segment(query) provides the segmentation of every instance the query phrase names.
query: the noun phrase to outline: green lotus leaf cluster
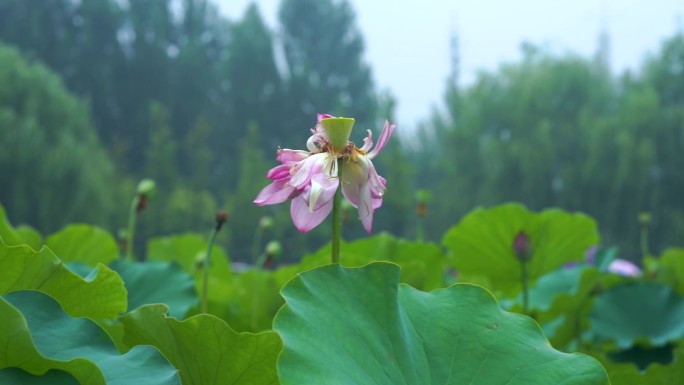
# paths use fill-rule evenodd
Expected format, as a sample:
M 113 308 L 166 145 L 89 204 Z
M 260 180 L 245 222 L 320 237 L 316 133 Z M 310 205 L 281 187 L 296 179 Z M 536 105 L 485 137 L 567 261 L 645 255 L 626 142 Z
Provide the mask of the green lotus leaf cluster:
M 512 297 L 521 291 L 521 269 L 520 262 L 513 249 L 514 239 L 521 231 L 529 238 L 531 245 L 531 254 L 528 258 L 527 269 L 531 282 L 569 262 L 578 262 L 584 259 L 586 250 L 599 242 L 597 226 L 593 219 L 583 214 L 571 213 L 556 209 L 551 209 L 538 213 L 532 212 L 520 204 L 508 204 L 488 209 L 476 209 L 464 217 L 458 225 L 450 229 L 443 238 L 443 243 L 449 251 L 449 261 L 467 281 L 474 279 L 487 285 L 493 292 Z

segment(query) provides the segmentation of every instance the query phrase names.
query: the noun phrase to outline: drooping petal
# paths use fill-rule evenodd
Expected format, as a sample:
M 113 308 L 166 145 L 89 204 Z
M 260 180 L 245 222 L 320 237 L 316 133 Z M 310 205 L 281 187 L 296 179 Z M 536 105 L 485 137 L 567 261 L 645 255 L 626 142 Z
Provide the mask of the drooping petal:
M 309 185 L 312 176 L 316 173 L 321 172 L 326 164 L 326 160 L 330 156 L 326 153 L 321 153 L 310 156 L 299 164 L 299 167 L 294 169 L 294 173 L 290 180 L 290 184 L 296 188 L 301 189 Z
M 333 205 L 333 200 L 330 201 L 316 210 L 310 212 L 306 201 L 302 195 L 293 198 L 291 205 L 291 216 L 296 227 L 300 232 L 305 233 L 318 226 L 328 216 L 332 209 Z
M 277 156 L 277 160 L 284 164 L 293 164 L 303 160 L 309 157 L 310 153 L 306 151 L 301 150 L 279 149 Z
M 363 146 L 360 150 L 361 150 L 365 153 L 369 152 L 373 146 L 372 132 L 371 130 L 367 130 L 367 132 L 368 136 L 362 141 L 364 141 L 364 145 Z
M 278 180 L 282 179 L 289 178 L 291 177 L 290 172 L 291 166 L 287 165 L 280 165 L 275 167 L 268 171 L 267 176 L 269 179 L 274 180 Z
M 360 186 L 359 193 L 360 191 L 358 209 L 359 216 L 365 230 L 370 234 L 372 230 L 372 225 L 374 210 L 371 194 L 371 188 L 368 182 Z
M 368 159 L 372 159 L 380 153 L 385 146 L 389 140 L 393 132 L 396 127 L 396 125 L 388 123 L 390 122 L 385 120 L 385 124 L 382 131 L 377 143 L 376 142 L 375 148 L 371 151 L 367 153 Z
M 344 196 L 355 208 L 359 208 L 360 196 L 360 188 L 362 185 L 367 183 L 368 177 L 368 173 L 364 163 L 357 161 L 343 162 L 341 178 L 342 178 L 342 191 Z
M 359 156 L 358 161 L 362 166 L 366 173 L 366 180 L 370 183 L 373 193 L 377 195 L 382 196 L 386 192 L 385 183 L 383 183 L 383 178 L 378 175 L 372 162 L 367 156 Z
M 317 174 L 312 177 L 311 183 L 311 187 L 308 198 L 309 202 L 309 211 L 312 212 L 319 209 L 324 205 L 329 203 L 333 199 L 339 184 L 338 178 L 330 178 L 323 174 Z
M 258 195 L 253 202 L 255 204 L 260 206 L 276 204 L 284 202 L 298 194 L 295 188 L 288 184 L 288 180 L 277 180 L 265 187 Z

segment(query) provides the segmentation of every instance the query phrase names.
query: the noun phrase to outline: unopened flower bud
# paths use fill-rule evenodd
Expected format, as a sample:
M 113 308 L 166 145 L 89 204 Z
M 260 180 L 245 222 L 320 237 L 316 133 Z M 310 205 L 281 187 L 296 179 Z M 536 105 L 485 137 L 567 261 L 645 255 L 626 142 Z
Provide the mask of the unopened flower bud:
M 518 259 L 522 261 L 528 261 L 532 256 L 532 245 L 529 236 L 523 231 L 519 231 L 515 237 L 513 243 L 513 250 Z
M 195 270 L 197 271 L 201 271 L 204 267 L 204 265 L 206 257 L 206 253 L 207 252 L 201 251 L 196 254 L 194 261 Z
M 144 196 L 148 199 L 152 199 L 156 194 L 156 185 L 155 181 L 151 179 L 146 178 L 141 180 L 138 185 L 136 191 L 139 196 Z
M 259 226 L 262 230 L 266 230 L 272 228 L 274 225 L 274 221 L 272 217 L 268 216 L 265 216 L 260 218 L 259 222 Z
M 638 221 L 642 228 L 646 228 L 649 227 L 651 220 L 651 214 L 648 212 L 640 212 L 638 216 Z
M 218 211 L 216 214 L 215 218 L 216 222 L 216 226 L 217 232 L 221 228 L 224 223 L 228 221 L 229 216 L 227 212 L 225 211 Z
M 279 256 L 282 252 L 282 247 L 279 241 L 271 241 L 265 246 L 265 251 L 268 256 L 274 257 L 274 258 Z

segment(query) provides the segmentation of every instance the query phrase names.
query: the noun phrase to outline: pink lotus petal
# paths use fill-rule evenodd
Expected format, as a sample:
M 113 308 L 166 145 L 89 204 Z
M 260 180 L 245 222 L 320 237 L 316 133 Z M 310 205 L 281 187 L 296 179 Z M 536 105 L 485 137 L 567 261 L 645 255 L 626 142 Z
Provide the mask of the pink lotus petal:
M 322 153 L 320 154 L 316 154 L 311 156 L 300 163 L 300 167 L 295 169 L 293 174 L 290 180 L 290 184 L 294 187 L 298 189 L 304 188 L 310 184 L 311 177 L 316 173 L 321 172 L 324 165 L 323 162 L 328 154 Z
M 376 144 L 374 149 L 367 154 L 368 158 L 372 159 L 380 153 L 385 146 L 389 140 L 393 132 L 397 125 L 390 124 L 389 121 L 385 121 L 385 124 L 382 131 L 377 143 Z
M 371 194 L 371 188 L 369 183 L 365 183 L 359 188 L 360 194 L 360 200 L 358 206 L 358 212 L 363 225 L 368 234 L 370 234 L 372 230 L 372 224 L 374 211 L 372 199 Z
M 270 184 L 263 189 L 261 191 L 252 203 L 259 205 L 259 206 L 276 204 L 284 202 L 296 195 L 297 193 L 294 187 L 288 185 L 287 180 L 278 180 Z
M 319 124 L 321 120 L 330 118 L 334 118 L 334 116 L 329 114 L 324 114 L 318 113 L 317 116 L 317 121 Z
M 364 144 L 362 148 L 359 150 L 361 150 L 366 153 L 368 153 L 371 149 L 373 147 L 373 143 L 372 134 L 371 130 L 367 130 L 368 137 L 364 138 Z
M 331 201 L 333 199 L 339 184 L 339 179 L 328 177 L 323 174 L 317 174 L 312 177 L 311 183 L 311 187 L 308 198 L 304 198 L 309 200 L 309 208 L 310 212 L 320 209 L 324 205 Z
M 306 151 L 298 150 L 282 149 L 278 151 L 277 160 L 284 164 L 295 163 L 303 160 L 309 157 L 310 153 Z
M 291 166 L 285 165 L 281 165 L 275 167 L 268 171 L 267 176 L 269 179 L 274 180 L 278 180 L 282 179 L 289 178 L 291 177 L 290 172 Z
M 331 200 L 316 210 L 310 213 L 308 205 L 304 197 L 300 195 L 293 199 L 291 205 L 291 216 L 296 227 L 300 232 L 305 233 L 318 226 L 329 214 L 333 207 L 333 200 Z
M 629 261 L 622 259 L 614 259 L 610 264 L 608 268 L 609 272 L 627 277 L 637 277 L 642 275 L 641 269 L 635 264 Z

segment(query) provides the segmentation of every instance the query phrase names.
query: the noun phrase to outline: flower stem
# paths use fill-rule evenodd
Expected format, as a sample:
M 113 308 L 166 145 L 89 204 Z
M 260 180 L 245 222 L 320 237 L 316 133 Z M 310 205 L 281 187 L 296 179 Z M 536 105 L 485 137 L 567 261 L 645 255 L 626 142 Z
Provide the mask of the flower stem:
M 640 246 L 642 254 L 642 258 L 647 258 L 650 254 L 648 244 L 648 227 L 646 226 L 642 226 L 641 230 L 640 239 Z
M 526 260 L 520 260 L 521 268 L 521 279 L 523 299 L 523 314 L 528 315 L 529 303 L 528 283 L 527 262 Z
M 202 313 L 207 313 L 208 309 L 208 284 L 209 278 L 210 260 L 214 242 L 220 226 L 217 225 L 212 231 L 210 236 L 204 261 L 203 262 L 203 286 L 201 302 L 201 309 Z
M 340 245 L 342 226 L 341 206 L 342 204 L 342 158 L 337 158 L 337 175 L 339 183 L 333 202 L 332 217 L 333 221 L 332 238 L 332 264 L 339 264 L 340 258 Z
M 424 241 L 424 220 L 421 216 L 417 218 L 416 231 L 416 239 L 419 243 Z
M 252 260 L 253 264 L 259 268 L 262 267 L 257 266 L 260 255 L 261 242 L 263 235 L 264 231 L 262 227 L 258 226 L 256 230 L 253 238 L 252 253 Z
M 134 260 L 133 253 L 134 235 L 136 224 L 137 217 L 138 213 L 138 207 L 140 203 L 141 198 L 139 194 L 136 194 L 133 199 L 129 211 L 128 224 L 126 238 L 127 236 L 126 249 L 126 256 L 127 260 L 132 261 Z

